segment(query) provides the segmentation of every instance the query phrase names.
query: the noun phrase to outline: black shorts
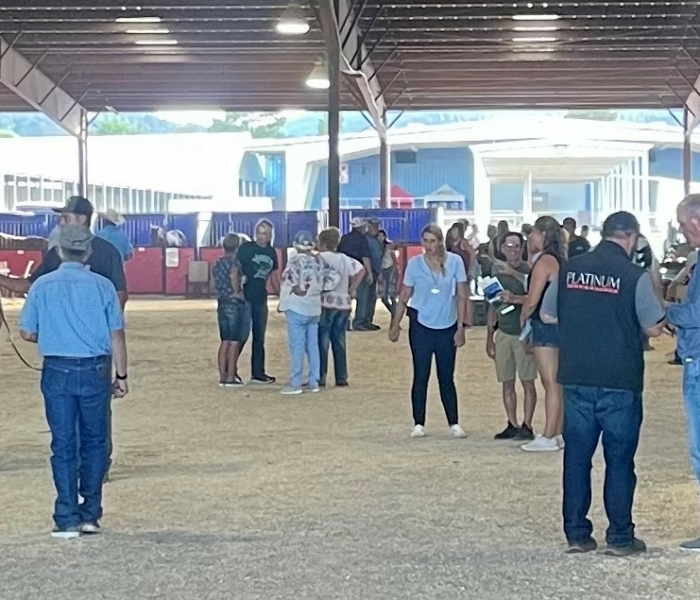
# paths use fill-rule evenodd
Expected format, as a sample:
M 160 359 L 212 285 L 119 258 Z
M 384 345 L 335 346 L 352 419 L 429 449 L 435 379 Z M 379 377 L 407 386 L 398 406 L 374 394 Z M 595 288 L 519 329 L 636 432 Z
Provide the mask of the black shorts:
M 559 348 L 559 336 L 558 325 L 550 324 L 546 324 L 539 320 L 535 319 L 531 320 L 532 330 L 532 343 L 534 347 L 542 347 Z
M 247 303 L 243 300 L 237 300 L 223 301 L 219 300 L 217 311 L 220 336 L 221 341 L 225 341 L 245 343 L 250 335 L 251 327 L 251 321 L 250 310 Z

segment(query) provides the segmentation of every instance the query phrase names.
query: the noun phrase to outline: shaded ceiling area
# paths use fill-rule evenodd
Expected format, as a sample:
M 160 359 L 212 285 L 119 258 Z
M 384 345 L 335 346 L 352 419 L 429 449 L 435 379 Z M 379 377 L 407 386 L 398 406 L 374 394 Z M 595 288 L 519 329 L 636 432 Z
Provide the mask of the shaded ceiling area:
M 698 2 L 497 2 L 398 1 L 354 0 L 346 25 L 355 24 L 365 50 L 351 61 L 355 67 L 365 58 L 374 65 L 388 107 L 399 109 L 562 108 L 678 108 L 687 99 L 700 72 L 700 23 Z M 115 3 L 104 0 L 4 0 L 0 5 L 0 35 L 15 48 L 91 110 L 145 111 L 185 108 L 237 110 L 326 109 L 327 93 L 305 87 L 306 77 L 325 51 L 324 36 L 317 19 L 317 0 L 300 3 L 311 27 L 306 36 L 282 36 L 274 27 L 289 3 L 285 0 L 191 0 L 149 0 Z M 340 99 L 344 110 L 362 107 L 353 84 L 345 81 Z M 0 110 L 17 110 L 27 106 L 7 93 L 0 93 Z M 133 22 L 144 17 L 152 22 Z

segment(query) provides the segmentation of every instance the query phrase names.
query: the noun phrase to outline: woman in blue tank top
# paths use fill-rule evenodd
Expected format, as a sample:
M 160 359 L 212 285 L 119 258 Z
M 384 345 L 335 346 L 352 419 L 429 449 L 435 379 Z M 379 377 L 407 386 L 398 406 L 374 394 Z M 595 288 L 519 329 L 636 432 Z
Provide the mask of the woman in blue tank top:
M 523 326 L 530 318 L 535 359 L 545 393 L 545 427 L 543 433 L 536 436 L 535 440 L 522 446 L 523 450 L 533 452 L 557 451 L 563 448 L 563 440 L 561 436 L 563 423 L 562 388 L 557 382 L 558 360 L 559 356 L 558 341 L 558 326 L 543 323 L 539 315 L 544 296 L 551 282 L 557 278 L 562 261 L 566 259 L 566 238 L 563 230 L 555 218 L 548 216 L 543 216 L 536 220 L 528 240 L 530 247 L 533 251 L 533 264 L 528 283 L 528 294 L 521 313 L 521 322 Z

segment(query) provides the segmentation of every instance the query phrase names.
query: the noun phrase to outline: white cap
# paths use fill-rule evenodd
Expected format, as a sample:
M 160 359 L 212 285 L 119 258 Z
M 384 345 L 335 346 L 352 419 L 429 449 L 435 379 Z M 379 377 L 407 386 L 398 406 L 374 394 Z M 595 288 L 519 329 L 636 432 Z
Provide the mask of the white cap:
M 351 227 L 354 228 L 358 228 L 364 226 L 366 223 L 365 219 L 364 219 L 360 217 L 356 217 L 351 220 Z

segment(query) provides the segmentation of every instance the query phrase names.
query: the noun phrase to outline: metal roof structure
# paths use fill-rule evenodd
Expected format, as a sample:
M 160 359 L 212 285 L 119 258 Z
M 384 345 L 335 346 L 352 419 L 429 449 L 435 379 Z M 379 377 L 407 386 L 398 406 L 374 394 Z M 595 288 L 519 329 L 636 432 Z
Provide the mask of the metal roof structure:
M 339 37 L 348 61 L 356 70 L 361 66 L 383 94 L 387 107 L 415 109 L 553 107 L 579 108 L 650 107 L 682 107 L 693 94 L 700 66 L 698 1 L 568 1 L 551 2 L 434 0 L 342 0 Z M 326 109 L 328 94 L 305 87 L 305 81 L 315 62 L 323 57 L 333 33 L 321 12 L 329 0 L 307 0 L 300 4 L 312 27 L 305 36 L 282 36 L 274 26 L 288 5 L 287 0 L 123 0 L 115 3 L 104 0 L 4 0 L 0 5 L 0 37 L 15 50 L 89 110 L 148 111 L 166 108 L 205 108 L 235 110 Z M 343 109 L 359 109 L 364 105 L 352 82 L 345 82 L 340 103 Z M 27 103 L 6 90 L 0 92 L 0 110 L 27 110 Z

